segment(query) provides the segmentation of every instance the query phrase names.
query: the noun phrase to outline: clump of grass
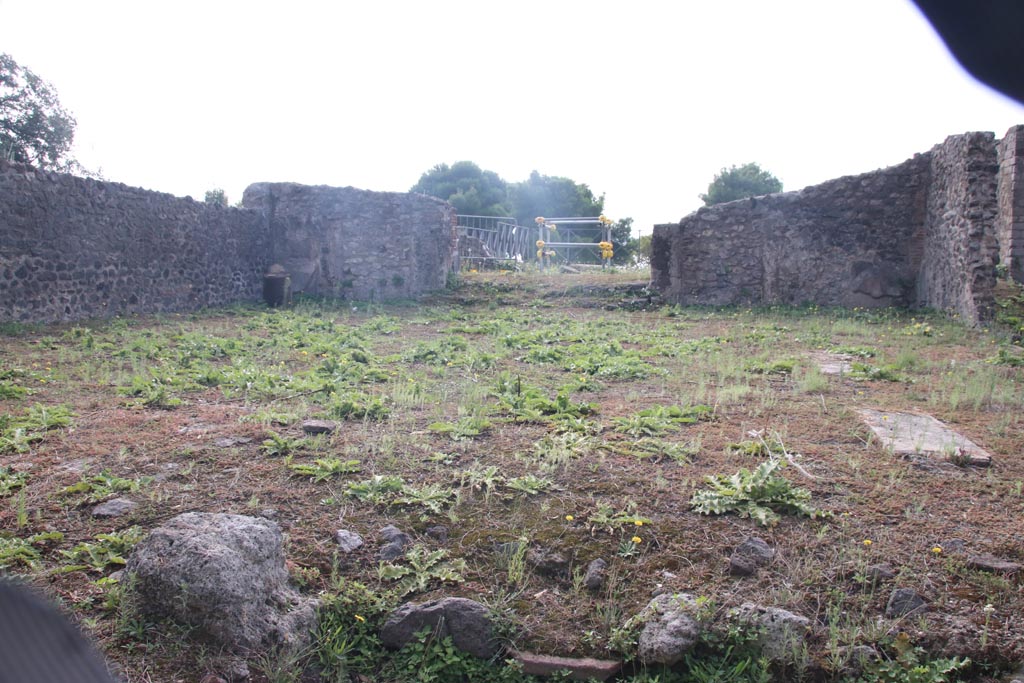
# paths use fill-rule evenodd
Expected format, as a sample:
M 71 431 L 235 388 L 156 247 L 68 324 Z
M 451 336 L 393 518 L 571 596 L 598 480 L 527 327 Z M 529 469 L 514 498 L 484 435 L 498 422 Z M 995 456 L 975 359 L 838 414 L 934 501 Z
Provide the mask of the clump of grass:
M 317 459 L 311 464 L 293 464 L 288 466 L 296 476 L 308 476 L 313 483 L 323 482 L 340 475 L 355 473 L 361 470 L 360 462 L 356 460 L 343 460 L 339 458 L 330 457 Z
M 59 532 L 47 532 L 30 536 L 26 538 L 0 536 L 0 569 L 7 569 L 22 566 L 32 570 L 37 569 L 42 558 L 40 551 L 38 547 L 50 542 L 60 542 L 65 536 Z
M 446 434 L 454 441 L 459 441 L 467 439 L 472 439 L 481 435 L 490 429 L 492 424 L 487 418 L 480 416 L 466 416 L 455 422 L 435 422 L 427 426 L 429 431 L 440 434 Z
M 441 549 L 431 551 L 421 545 L 415 545 L 405 553 L 403 564 L 381 563 L 378 569 L 378 576 L 382 581 L 397 582 L 393 590 L 400 598 L 411 594 L 425 592 L 433 585 L 441 583 L 462 583 L 467 564 L 461 559 L 449 559 L 447 550 Z
M 763 526 L 775 525 L 779 520 L 779 513 L 802 515 L 814 518 L 828 515 L 810 506 L 811 494 L 808 490 L 794 486 L 791 482 L 775 473 L 782 467 L 782 461 L 770 460 L 762 463 L 753 471 L 743 468 L 733 475 L 711 475 L 706 478 L 709 490 L 697 491 L 689 501 L 694 511 L 702 514 L 715 515 L 734 513 L 744 518 L 750 518 Z
M 906 378 L 900 374 L 899 370 L 895 365 L 875 366 L 865 363 L 853 362 L 851 365 L 850 379 L 856 380 L 879 381 L 902 382 L 906 381 Z
M 649 436 L 658 436 L 683 424 L 691 424 L 703 420 L 709 419 L 713 413 L 713 409 L 706 405 L 696 405 L 683 408 L 679 406 L 657 406 L 639 411 L 631 416 L 623 418 L 615 418 L 615 431 L 636 437 Z
M 65 496 L 74 496 L 78 494 L 85 494 L 79 497 L 79 504 L 97 503 L 107 499 L 119 493 L 133 492 L 137 491 L 144 485 L 151 483 L 154 478 L 146 476 L 134 479 L 129 479 L 115 476 L 104 470 L 95 475 L 83 476 L 81 480 L 63 489 L 61 494 Z
M 136 525 L 119 533 L 103 534 L 97 535 L 94 541 L 80 543 L 69 550 L 60 551 L 62 555 L 73 563 L 64 567 L 60 571 L 67 572 L 86 570 L 97 572 L 102 572 L 111 566 L 126 566 L 126 557 L 130 551 L 145 535 L 145 531 Z
M 28 474 L 24 472 L 15 471 L 5 466 L 0 466 L 0 498 L 8 496 L 15 491 L 23 488 L 26 484 L 28 480 Z

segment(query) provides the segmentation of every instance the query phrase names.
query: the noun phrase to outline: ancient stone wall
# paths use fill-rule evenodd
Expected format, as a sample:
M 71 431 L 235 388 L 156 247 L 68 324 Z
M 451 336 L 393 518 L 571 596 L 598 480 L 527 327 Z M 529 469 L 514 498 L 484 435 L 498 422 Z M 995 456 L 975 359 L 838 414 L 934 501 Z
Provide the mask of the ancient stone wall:
M 1011 128 L 1000 142 L 998 148 L 998 157 L 999 169 L 997 179 L 997 190 L 998 212 L 995 232 L 1000 250 L 999 259 L 1016 282 L 1024 282 L 1024 126 L 1016 126 Z
M 977 321 L 990 317 L 998 251 L 994 226 L 997 213 L 996 183 L 997 169 L 996 141 L 992 133 L 971 133 L 950 137 L 930 152 L 930 178 L 923 240 L 924 254 L 918 278 L 917 305 L 957 313 L 964 321 Z
M 1024 247 L 1024 127 L 1014 127 L 998 145 L 990 132 L 955 136 L 900 165 L 857 176 L 841 178 L 801 190 L 703 208 L 674 224 L 655 226 L 652 242 L 652 284 L 670 301 L 683 304 L 804 303 L 845 306 L 922 306 L 948 311 L 971 323 L 990 317 L 997 262 L 1010 262 L 1019 281 Z
M 248 208 L 225 208 L 115 183 L 78 178 L 0 161 L 0 321 L 63 321 L 128 314 L 187 310 L 260 299 L 263 273 L 276 261 L 290 269 L 294 291 L 356 299 L 404 298 L 443 288 L 456 245 L 451 205 L 427 196 L 288 184 L 255 184 L 244 193 Z
M 135 313 L 185 310 L 259 298 L 262 273 L 268 264 L 268 225 L 258 212 L 220 208 L 166 194 L 147 191 L 117 183 L 89 180 L 0 161 L 0 321 L 57 321 Z
M 289 271 L 293 291 L 363 300 L 405 298 L 443 287 L 454 256 L 455 234 L 454 209 L 446 202 L 424 195 L 281 183 L 256 183 L 245 190 L 242 205 L 259 210 L 269 221 L 273 238 L 273 260 Z
M 803 303 L 843 306 L 909 305 L 914 302 L 914 282 L 920 253 L 911 247 L 924 213 L 928 158 L 921 155 L 900 165 L 874 173 L 841 178 L 801 190 L 703 208 L 674 225 L 656 225 L 652 242 L 652 282 L 668 300 L 682 304 Z

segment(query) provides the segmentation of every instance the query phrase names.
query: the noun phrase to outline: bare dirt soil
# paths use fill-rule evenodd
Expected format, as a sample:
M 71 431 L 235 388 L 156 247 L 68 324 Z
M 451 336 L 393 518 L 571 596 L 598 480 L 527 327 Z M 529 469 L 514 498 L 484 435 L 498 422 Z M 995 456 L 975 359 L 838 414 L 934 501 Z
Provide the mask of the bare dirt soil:
M 330 592 L 340 576 L 384 592 L 396 584 L 378 571 L 379 529 L 393 523 L 426 549 L 445 549 L 459 580 L 430 580 L 405 600 L 457 595 L 481 600 L 507 616 L 516 646 L 557 655 L 615 657 L 619 628 L 660 590 L 682 591 L 704 597 L 713 619 L 744 602 L 781 607 L 812 619 L 815 633 L 787 667 L 789 679 L 840 679 L 849 647 L 864 644 L 889 658 L 907 641 L 930 657 L 970 656 L 967 678 L 993 681 L 1024 660 L 1024 603 L 1019 574 L 973 569 L 970 558 L 983 554 L 1024 563 L 1024 466 L 1021 430 L 1024 372 L 1017 349 L 1001 331 L 966 328 L 940 316 L 888 311 L 793 309 L 689 309 L 661 305 L 627 274 L 537 275 L 471 274 L 461 288 L 416 304 L 301 302 L 286 311 L 252 307 L 55 326 L 6 326 L 0 349 L 0 571 L 22 575 L 54 595 L 132 681 L 195 681 L 211 670 L 216 653 L 171 624 L 141 623 L 121 608 L 108 580 L 129 550 L 94 553 L 100 535 L 142 533 L 185 511 L 269 515 L 285 529 L 291 575 L 307 593 Z M 690 502 L 711 475 L 732 475 L 767 461 L 785 462 L 780 476 L 811 493 L 809 504 L 824 517 L 785 513 L 766 526 L 735 514 L 701 515 Z M 991 467 L 969 467 L 953 453 L 900 457 L 888 451 L 861 421 L 858 408 L 929 413 L 992 453 Z M 751 577 L 729 574 L 732 549 L 753 535 L 777 549 L 775 559 Z M 911 587 L 928 602 L 927 611 L 906 617 L 884 617 L 891 591 Z M 582 587 L 582 572 L 596 557 L 608 561 L 607 579 L 597 592 Z M 123 517 L 95 518 L 95 505 L 117 497 L 138 503 Z M 827 376 L 817 368 L 822 352 L 853 359 L 848 373 Z M 307 437 L 301 423 L 310 417 L 334 420 L 340 426 L 328 437 Z M 368 542 L 350 555 L 338 553 L 336 530 L 354 530 Z M 524 571 L 510 563 L 507 543 L 530 549 Z M 327 473 L 331 459 L 358 461 L 351 472 Z M 387 477 L 402 479 L 393 490 L 374 490 Z M 892 578 L 870 578 L 881 564 L 890 565 Z

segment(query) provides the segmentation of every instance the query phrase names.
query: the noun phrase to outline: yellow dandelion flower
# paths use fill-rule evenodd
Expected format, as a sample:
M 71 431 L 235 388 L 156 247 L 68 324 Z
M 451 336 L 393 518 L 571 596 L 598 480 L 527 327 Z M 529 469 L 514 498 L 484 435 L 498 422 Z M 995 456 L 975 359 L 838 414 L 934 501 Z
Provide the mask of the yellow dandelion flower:
M 642 541 L 641 537 L 637 536 L 632 536 L 631 541 L 632 543 L 637 544 L 641 543 Z
M 642 526 L 643 526 L 644 522 L 640 519 L 636 519 L 634 522 L 635 525 L 639 527 Z
M 864 539 L 862 543 L 865 547 L 869 547 L 873 544 L 872 540 L 868 539 Z
M 357 621 L 361 622 L 365 622 L 366 621 L 364 617 L 358 614 L 355 614 L 354 617 Z
M 574 520 L 574 516 L 570 514 L 565 516 L 565 520 L 570 522 Z
M 935 545 L 931 550 L 932 553 L 937 555 L 942 553 L 943 552 L 941 546 Z

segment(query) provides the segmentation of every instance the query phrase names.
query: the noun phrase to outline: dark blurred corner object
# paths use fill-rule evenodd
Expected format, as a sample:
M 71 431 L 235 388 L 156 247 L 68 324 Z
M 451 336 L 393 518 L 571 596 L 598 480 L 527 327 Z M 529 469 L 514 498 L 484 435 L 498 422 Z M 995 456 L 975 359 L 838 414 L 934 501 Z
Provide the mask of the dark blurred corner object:
M 930 22 L 957 60 L 977 79 L 1024 104 L 1024 0 L 913 0 Z
M 0 576 L 0 683 L 115 683 L 101 656 L 71 622 L 52 605 L 25 587 Z

